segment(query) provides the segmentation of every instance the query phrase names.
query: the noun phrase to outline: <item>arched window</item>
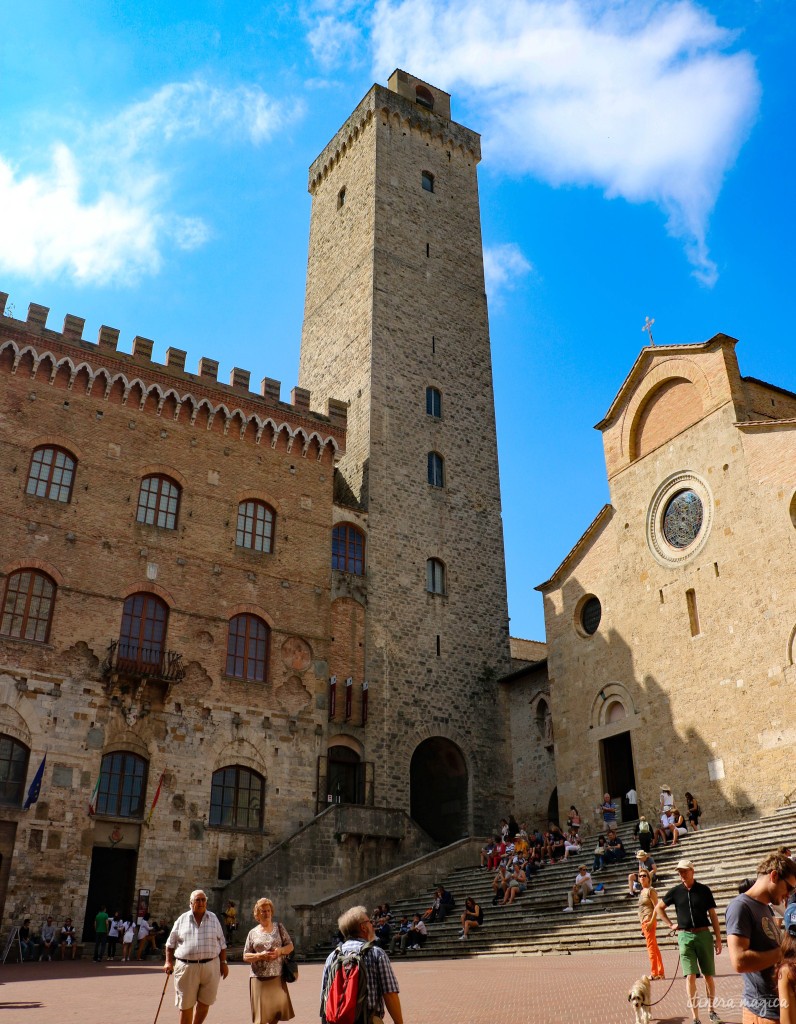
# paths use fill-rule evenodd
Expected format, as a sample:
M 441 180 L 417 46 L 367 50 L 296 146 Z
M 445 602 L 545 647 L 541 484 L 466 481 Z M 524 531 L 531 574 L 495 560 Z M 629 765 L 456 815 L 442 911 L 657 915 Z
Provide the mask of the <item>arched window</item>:
M 104 755 L 102 760 L 96 806 L 96 813 L 113 816 L 134 818 L 143 817 L 148 768 L 147 761 L 132 752 L 118 751 Z
M 441 418 L 441 392 L 436 388 L 429 386 L 426 390 L 426 409 L 427 415 L 437 418 Z
M 123 669 L 158 669 L 162 661 L 168 613 L 168 608 L 164 601 L 151 593 L 136 593 L 127 598 L 124 604 L 118 651 L 119 667 Z
M 175 481 L 164 475 L 152 475 L 143 478 L 140 487 L 136 520 L 140 523 L 173 530 L 176 526 L 181 489 Z
M 439 559 L 433 558 L 427 559 L 427 592 L 434 594 L 445 594 L 446 590 L 445 579 L 445 566 Z
M 442 456 L 436 452 L 428 452 L 428 483 L 432 486 L 440 488 L 444 487 L 444 461 Z
M 332 559 L 332 569 L 360 576 L 364 574 L 364 549 L 365 543 L 364 534 L 357 527 L 347 523 L 341 523 L 334 527 L 333 532 Z
M 434 175 L 427 171 L 422 171 L 421 176 L 421 183 L 423 189 L 430 192 L 434 192 Z
M 0 804 L 21 806 L 25 781 L 27 773 L 29 756 L 29 749 L 17 740 L 3 733 L 0 737 Z
M 416 85 L 415 89 L 416 97 L 416 102 L 427 109 L 432 110 L 434 106 L 434 97 L 430 90 L 421 85 Z
M 212 774 L 212 782 L 209 824 L 214 825 L 253 830 L 261 829 L 263 821 L 264 781 L 262 776 L 250 769 L 239 765 L 235 765 L 222 768 Z
M 337 207 L 338 209 L 342 208 L 345 204 L 346 200 L 346 190 L 345 186 L 339 190 L 337 198 Z
M 232 618 L 229 623 L 226 668 L 226 675 L 249 681 L 265 681 L 267 673 L 270 633 L 268 625 L 260 618 L 251 614 L 242 614 Z
M 53 446 L 43 446 L 34 450 L 29 470 L 26 490 L 27 494 L 68 504 L 71 498 L 76 461 L 73 455 L 61 448 Z
M 275 516 L 274 509 L 260 500 L 249 500 L 239 503 L 236 536 L 236 546 L 250 549 L 258 552 L 271 553 L 273 549 L 273 543 Z
M 9 575 L 6 584 L 0 634 L 11 637 L 40 642 L 46 642 L 49 636 L 56 588 L 52 579 L 43 573 L 33 570 L 23 569 Z

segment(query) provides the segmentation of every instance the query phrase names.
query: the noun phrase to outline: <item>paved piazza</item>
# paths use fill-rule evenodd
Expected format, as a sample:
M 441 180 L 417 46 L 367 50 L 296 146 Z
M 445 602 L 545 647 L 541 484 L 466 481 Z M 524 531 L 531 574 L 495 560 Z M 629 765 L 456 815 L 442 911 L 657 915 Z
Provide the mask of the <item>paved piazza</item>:
M 633 1024 L 633 1014 L 626 998 L 629 985 L 646 967 L 646 955 L 642 952 L 576 954 L 571 956 L 490 957 L 457 960 L 397 961 L 397 969 L 406 1024 L 487 1024 L 537 1021 L 552 1024 Z M 103 964 L 100 968 L 86 960 L 76 963 L 41 963 L 0 967 L 0 1024 L 66 1024 L 153 1024 L 165 977 L 154 964 L 140 965 Z M 207 1024 L 245 1024 L 249 1021 L 247 967 L 233 963 L 228 979 L 222 983 L 219 1000 L 209 1014 Z M 300 979 L 291 989 L 298 1024 L 315 1024 L 318 1020 L 320 965 L 302 966 Z M 739 999 L 741 982 L 732 972 L 726 949 L 717 962 L 717 991 L 724 1021 L 740 1021 Z M 684 981 L 679 976 L 666 999 L 652 1010 L 654 1019 L 674 1024 L 686 1022 Z M 170 981 L 157 1024 L 177 1024 L 172 985 Z M 676 952 L 668 942 L 663 949 L 665 967 L 671 975 Z M 668 986 L 669 982 L 653 984 L 653 1000 L 659 998 Z

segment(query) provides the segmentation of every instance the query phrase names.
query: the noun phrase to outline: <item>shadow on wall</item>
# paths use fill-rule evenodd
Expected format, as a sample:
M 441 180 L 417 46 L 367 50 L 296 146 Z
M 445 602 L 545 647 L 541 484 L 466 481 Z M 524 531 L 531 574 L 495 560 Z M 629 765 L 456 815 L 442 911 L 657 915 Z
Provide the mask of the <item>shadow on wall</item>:
M 554 720 L 560 805 L 567 808 L 572 802 L 588 815 L 607 790 L 616 799 L 634 787 L 638 794 L 639 812 L 658 822 L 660 785 L 670 786 L 677 807 L 686 815 L 685 791 L 695 794 L 709 823 L 746 817 L 761 813 L 746 789 L 725 781 L 719 752 L 709 746 L 700 733 L 697 723 L 727 720 L 732 711 L 726 691 L 700 684 L 699 666 L 679 653 L 673 640 L 671 660 L 656 675 L 637 676 L 634 653 L 641 638 L 624 636 L 615 629 L 596 628 L 591 634 L 572 621 L 572 609 L 579 609 L 589 595 L 575 579 L 564 585 L 563 611 L 548 621 L 548 637 L 559 638 L 561 653 L 556 657 L 554 639 L 550 651 L 551 699 Z M 623 817 L 635 817 L 635 810 L 623 800 Z

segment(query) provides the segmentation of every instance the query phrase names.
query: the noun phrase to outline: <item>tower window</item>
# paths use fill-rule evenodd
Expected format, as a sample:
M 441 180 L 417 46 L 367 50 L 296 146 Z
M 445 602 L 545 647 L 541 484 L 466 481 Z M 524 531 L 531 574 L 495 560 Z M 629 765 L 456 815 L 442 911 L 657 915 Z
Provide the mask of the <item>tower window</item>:
M 55 593 L 55 584 L 48 576 L 35 570 L 21 570 L 10 575 L 7 579 L 0 626 L 0 635 L 40 642 L 47 642 L 51 624 Z
M 427 88 L 421 85 L 417 85 L 415 89 L 416 97 L 416 103 L 429 110 L 433 110 L 434 104 L 434 96 Z
M 247 681 L 266 681 L 270 630 L 263 620 L 253 614 L 242 614 L 232 618 L 229 623 L 228 634 L 226 671 L 227 675 Z
M 424 170 L 421 174 L 421 183 L 423 189 L 430 192 L 434 192 L 434 175 L 429 172 Z
M 251 500 L 239 503 L 236 533 L 236 546 L 250 549 L 257 552 L 271 553 L 273 549 L 273 541 L 275 512 L 270 506 L 259 500 Z
M 212 777 L 209 823 L 212 826 L 222 826 L 250 830 L 261 830 L 263 822 L 264 780 L 259 773 L 239 765 L 230 765 L 215 771 Z
M 154 475 L 143 478 L 140 487 L 136 520 L 140 523 L 166 529 L 175 530 L 180 496 L 180 487 L 168 477 L 159 475 Z
M 346 200 L 346 188 L 344 187 L 340 189 L 337 198 L 337 207 L 338 209 L 342 208 L 345 204 Z
M 436 452 L 428 452 L 428 481 L 429 485 L 439 488 L 444 487 L 444 461 L 442 456 Z
M 433 558 L 427 559 L 427 592 L 434 594 L 445 594 L 445 566 L 439 559 Z
M 437 418 L 441 418 L 441 392 L 436 388 L 429 386 L 426 390 L 426 409 L 427 415 Z
M 96 807 L 97 813 L 120 817 L 138 817 L 143 816 L 148 764 L 144 759 L 134 753 L 126 751 L 118 751 L 105 755 L 102 760 Z
M 364 575 L 364 533 L 351 524 L 342 523 L 334 526 L 332 541 L 332 569 L 360 576 Z

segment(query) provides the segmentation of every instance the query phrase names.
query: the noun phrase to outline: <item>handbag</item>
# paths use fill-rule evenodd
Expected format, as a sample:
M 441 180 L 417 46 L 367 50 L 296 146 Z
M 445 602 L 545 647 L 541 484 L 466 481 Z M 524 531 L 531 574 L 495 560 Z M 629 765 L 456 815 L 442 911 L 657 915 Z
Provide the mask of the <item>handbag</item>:
M 298 979 L 299 969 L 293 951 L 282 958 L 282 980 L 288 983 L 293 983 Z

